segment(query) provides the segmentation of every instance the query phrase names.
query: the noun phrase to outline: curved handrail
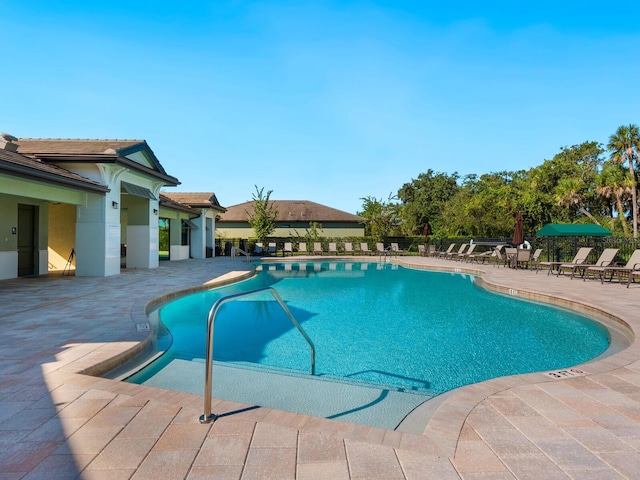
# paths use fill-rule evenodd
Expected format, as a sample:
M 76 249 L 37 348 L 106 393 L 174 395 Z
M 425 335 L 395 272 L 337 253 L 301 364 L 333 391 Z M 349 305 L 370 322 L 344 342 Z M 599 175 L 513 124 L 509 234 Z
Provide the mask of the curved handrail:
M 266 287 L 258 289 L 229 295 L 217 300 L 213 305 L 208 314 L 206 356 L 205 382 L 204 395 L 204 413 L 199 418 L 200 423 L 210 423 L 216 420 L 217 416 L 211 412 L 212 382 L 212 371 L 215 317 L 219 309 L 223 304 L 236 299 L 253 295 L 262 292 L 269 291 L 310 346 L 311 352 L 311 374 L 315 375 L 315 347 L 313 343 L 306 333 L 302 328 L 277 292 L 273 287 Z
M 246 262 L 249 263 L 251 255 L 245 251 L 238 247 L 232 246 L 231 249 L 230 255 L 232 260 L 235 260 L 236 254 L 237 251 L 241 254 L 245 255 Z

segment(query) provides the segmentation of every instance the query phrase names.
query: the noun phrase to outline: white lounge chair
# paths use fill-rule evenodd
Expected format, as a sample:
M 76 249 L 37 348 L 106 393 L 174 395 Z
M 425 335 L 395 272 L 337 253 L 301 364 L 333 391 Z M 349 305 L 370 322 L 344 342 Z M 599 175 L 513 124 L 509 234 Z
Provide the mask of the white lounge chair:
M 337 246 L 335 242 L 330 242 L 328 246 L 328 252 L 326 252 L 330 255 L 333 254 L 338 255 L 338 253 Z
M 360 245 L 360 250 L 362 255 L 372 255 L 373 253 L 369 248 L 367 243 L 365 242 L 361 242 Z
M 355 253 L 355 252 L 353 248 L 352 242 L 345 242 L 344 245 L 344 254 L 347 255 L 354 255 Z
M 391 243 L 390 248 L 390 252 L 394 255 L 404 255 L 404 253 L 405 251 L 399 248 L 399 244 L 397 243 Z

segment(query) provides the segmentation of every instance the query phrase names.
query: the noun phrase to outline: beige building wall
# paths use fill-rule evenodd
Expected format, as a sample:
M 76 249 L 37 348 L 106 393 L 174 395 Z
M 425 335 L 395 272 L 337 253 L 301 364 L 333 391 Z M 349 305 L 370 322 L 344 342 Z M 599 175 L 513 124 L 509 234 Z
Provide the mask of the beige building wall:
M 76 229 L 76 213 L 77 209 L 75 205 L 61 204 L 51 204 L 49 210 L 49 256 L 48 260 L 49 264 L 49 271 L 64 270 L 70 257 L 72 249 L 75 249 Z M 75 257 L 71 263 L 70 268 L 75 271 Z
M 364 236 L 364 226 L 343 226 L 337 227 L 327 226 L 323 226 L 322 230 L 318 232 L 321 237 L 332 237 L 336 238 L 359 237 Z M 217 222 L 216 233 L 216 237 L 221 239 L 230 238 L 254 238 L 255 234 L 253 229 L 249 227 L 239 227 L 241 226 L 228 227 L 222 222 Z M 304 224 L 299 226 L 292 226 L 285 228 L 277 228 L 270 236 L 281 238 L 294 237 L 304 237 L 308 229 L 308 224 Z

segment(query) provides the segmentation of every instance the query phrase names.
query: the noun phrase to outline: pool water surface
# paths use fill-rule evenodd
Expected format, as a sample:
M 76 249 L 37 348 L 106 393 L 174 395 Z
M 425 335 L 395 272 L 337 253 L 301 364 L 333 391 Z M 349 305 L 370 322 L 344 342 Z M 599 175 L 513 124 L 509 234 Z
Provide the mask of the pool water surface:
M 609 331 L 599 323 L 569 311 L 488 292 L 476 285 L 472 276 L 410 269 L 388 263 L 323 261 L 317 262 L 263 264 L 256 277 L 236 284 L 179 298 L 164 306 L 159 313 L 161 329 L 166 329 L 167 350 L 163 356 L 130 380 L 139 383 L 153 383 L 153 378 L 162 375 L 163 367 L 175 361 L 203 364 L 205 356 L 207 315 L 213 303 L 224 295 L 270 286 L 275 288 L 316 346 L 316 375 L 323 379 L 427 396 L 434 396 L 461 386 L 501 376 L 567 368 L 590 360 L 607 350 L 610 340 Z M 265 293 L 227 303 L 219 311 L 215 325 L 214 361 L 219 364 L 272 372 L 285 371 L 307 375 L 310 363 L 309 347 L 270 294 Z

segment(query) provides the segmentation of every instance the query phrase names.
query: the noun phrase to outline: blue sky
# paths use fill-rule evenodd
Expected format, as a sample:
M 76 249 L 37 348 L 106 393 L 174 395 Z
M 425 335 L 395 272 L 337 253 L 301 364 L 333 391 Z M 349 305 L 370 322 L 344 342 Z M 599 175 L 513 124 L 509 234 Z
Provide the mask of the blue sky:
M 552 1 L 352 1 L 141 1 L 1 0 L 0 43 L 3 47 L 1 76 L 0 130 L 19 137 L 70 138 L 145 138 L 169 174 L 183 182 L 175 191 L 214 191 L 224 207 L 250 200 L 256 185 L 272 191 L 272 199 L 306 199 L 354 213 L 362 207 L 361 197 L 386 198 L 426 170 L 463 174 L 532 168 L 559 152 L 560 147 L 588 141 L 606 142 L 619 125 L 640 122 L 640 23 L 640 3 L 633 1 L 604 2 Z

